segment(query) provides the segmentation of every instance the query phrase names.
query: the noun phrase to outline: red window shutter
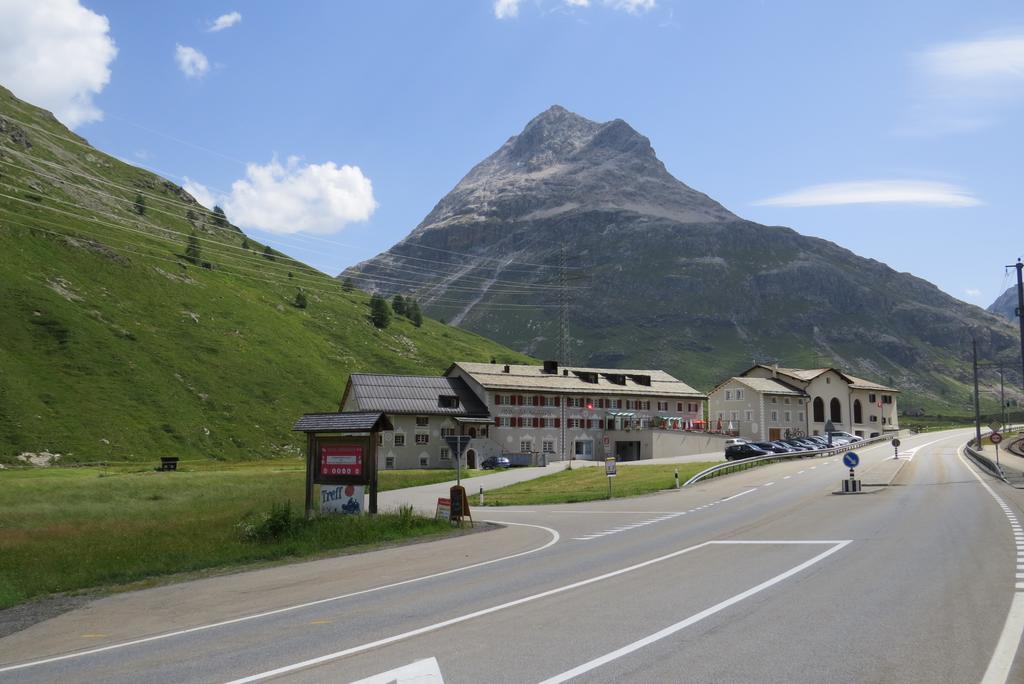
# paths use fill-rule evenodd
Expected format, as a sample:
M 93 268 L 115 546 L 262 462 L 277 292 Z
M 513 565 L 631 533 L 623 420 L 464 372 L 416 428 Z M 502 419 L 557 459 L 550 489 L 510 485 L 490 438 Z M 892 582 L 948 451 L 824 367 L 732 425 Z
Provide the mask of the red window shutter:
M 554 401 L 553 405 L 556 407 L 559 407 L 560 405 L 560 397 L 556 396 L 555 398 L 554 396 Z
M 616 408 L 622 408 L 622 401 L 623 400 L 620 399 L 616 400 Z
M 586 427 L 587 429 L 591 429 L 592 427 L 592 423 L 593 423 L 592 419 L 587 419 L 586 422 Z
M 522 405 L 524 404 L 524 399 L 523 395 L 517 395 L 516 400 L 517 398 L 517 405 L 523 406 Z
M 560 421 L 561 423 L 560 418 L 555 418 L 554 421 L 554 427 L 556 428 L 561 428 Z
M 500 427 L 501 425 L 501 418 L 499 417 L 495 417 L 495 425 L 496 427 Z
M 604 428 L 604 420 L 602 419 L 598 419 L 597 422 L 597 426 L 599 430 L 603 430 Z

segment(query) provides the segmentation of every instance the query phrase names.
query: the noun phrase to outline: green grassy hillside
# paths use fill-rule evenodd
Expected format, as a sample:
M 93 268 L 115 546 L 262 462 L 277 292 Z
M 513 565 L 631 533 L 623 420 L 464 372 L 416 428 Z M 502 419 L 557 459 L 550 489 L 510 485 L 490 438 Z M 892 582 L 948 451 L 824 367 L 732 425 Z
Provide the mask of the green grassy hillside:
M 498 344 L 429 319 L 419 328 L 400 318 L 382 332 L 369 323 L 369 295 L 358 290 L 347 292 L 339 282 L 279 253 L 264 255 L 264 247 L 205 210 L 177 185 L 99 152 L 59 124 L 50 114 L 20 101 L 0 87 L 0 337 L 0 463 L 20 463 L 18 455 L 45 451 L 62 454 L 62 463 L 149 459 L 164 455 L 226 459 L 249 459 L 301 453 L 300 440 L 289 431 L 298 414 L 336 409 L 350 371 L 441 373 L 452 360 L 526 359 Z M 306 309 L 294 306 L 300 287 L 308 300 Z M 200 254 L 186 252 L 190 236 Z

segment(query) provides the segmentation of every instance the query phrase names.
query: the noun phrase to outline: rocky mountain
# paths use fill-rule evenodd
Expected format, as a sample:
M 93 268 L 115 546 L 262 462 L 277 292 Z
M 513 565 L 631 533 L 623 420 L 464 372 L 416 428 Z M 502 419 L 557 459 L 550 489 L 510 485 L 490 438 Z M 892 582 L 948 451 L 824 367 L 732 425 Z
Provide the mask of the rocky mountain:
M 941 411 L 966 407 L 971 328 L 976 331 L 984 356 L 1013 358 L 1016 334 L 1006 321 L 947 295 L 928 282 L 853 253 L 831 242 L 744 220 L 669 174 L 647 139 L 621 120 L 597 123 L 555 106 L 536 117 L 490 156 L 475 166 L 405 239 L 383 253 L 343 272 L 371 280 L 368 288 L 387 294 L 410 290 L 394 280 L 418 280 L 415 293 L 433 315 L 538 357 L 558 357 L 562 296 L 569 298 L 570 361 L 594 366 L 662 368 L 705 390 L 759 360 L 797 367 L 840 366 L 858 375 L 905 388 L 907 404 Z
M 1005 318 L 1013 322 L 1017 321 L 1017 312 L 1019 300 L 1017 287 L 1015 283 L 996 299 L 986 310 L 991 313 Z
M 368 293 L 340 286 L 333 278 L 260 244 L 203 207 L 178 185 L 99 151 L 60 124 L 51 114 L 19 100 L 0 86 L 0 323 L 0 465 L 51 462 L 89 462 L 138 459 L 153 464 L 160 455 L 191 459 L 246 459 L 301 454 L 303 442 L 289 430 L 297 416 L 307 411 L 335 410 L 349 372 L 442 373 L 455 358 L 524 360 L 524 356 L 478 336 L 426 319 L 420 328 L 401 318 L 382 331 L 370 324 Z

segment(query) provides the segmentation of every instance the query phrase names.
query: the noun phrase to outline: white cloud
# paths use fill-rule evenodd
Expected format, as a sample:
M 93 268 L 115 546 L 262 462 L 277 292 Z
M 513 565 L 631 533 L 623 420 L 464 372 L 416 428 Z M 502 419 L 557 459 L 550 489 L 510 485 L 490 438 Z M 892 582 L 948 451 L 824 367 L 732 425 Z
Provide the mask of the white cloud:
M 915 55 L 912 62 L 917 95 L 911 110 L 913 125 L 902 128 L 900 132 L 910 134 L 930 134 L 972 131 L 996 124 L 1007 110 L 1024 104 L 1024 31 L 1008 34 L 994 35 L 978 39 L 941 44 Z
M 213 32 L 217 32 L 231 27 L 240 22 L 243 16 L 237 11 L 235 11 L 222 15 L 215 20 L 207 31 Z
M 0 0 L 0 82 L 20 98 L 52 111 L 57 118 L 71 128 L 102 119 L 104 113 L 91 101 L 110 81 L 110 65 L 118 51 L 109 34 L 109 23 L 107 18 L 82 7 L 77 0 Z
M 626 11 L 631 14 L 636 14 L 642 12 L 648 11 L 656 7 L 656 0 L 604 0 L 604 4 L 613 9 Z
M 806 187 L 789 193 L 756 201 L 754 205 L 798 207 L 861 204 L 905 204 L 950 207 L 964 207 L 977 206 L 983 203 L 968 191 L 948 183 L 925 181 L 891 180 L 873 180 L 823 184 Z
M 184 178 L 183 189 L 191 195 L 200 204 L 208 209 L 212 210 L 217 203 L 213 194 L 206 186 L 186 176 Z
M 516 18 L 518 15 L 519 5 L 522 0 L 495 0 L 493 7 L 494 14 L 499 19 L 503 19 Z
M 209 62 L 205 55 L 194 48 L 177 44 L 176 49 L 175 58 L 181 71 L 189 78 L 200 78 L 208 72 L 209 68 Z
M 223 205 L 233 223 L 278 234 L 289 234 L 301 232 L 327 234 L 339 231 L 348 223 L 367 220 L 377 207 L 370 179 L 364 176 L 359 167 L 347 165 L 338 166 L 333 162 L 303 165 L 297 157 L 290 157 L 284 166 L 275 159 L 265 165 L 251 164 L 247 166 L 246 179 L 233 182 L 230 197 L 226 198 Z
M 589 7 L 589 0 L 565 0 L 566 5 L 570 6 L 581 7 Z
M 982 294 L 981 290 L 974 288 L 968 288 L 965 292 L 969 297 L 976 298 L 980 297 Z

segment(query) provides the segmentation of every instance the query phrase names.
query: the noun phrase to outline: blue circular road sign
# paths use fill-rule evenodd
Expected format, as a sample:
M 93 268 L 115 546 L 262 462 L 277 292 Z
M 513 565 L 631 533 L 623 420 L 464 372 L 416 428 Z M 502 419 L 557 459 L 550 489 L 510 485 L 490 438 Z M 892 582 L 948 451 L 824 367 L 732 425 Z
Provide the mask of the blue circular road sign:
M 858 466 L 859 462 L 859 456 L 855 452 L 851 451 L 845 454 L 843 458 L 843 462 L 846 467 L 850 468 L 854 468 Z

